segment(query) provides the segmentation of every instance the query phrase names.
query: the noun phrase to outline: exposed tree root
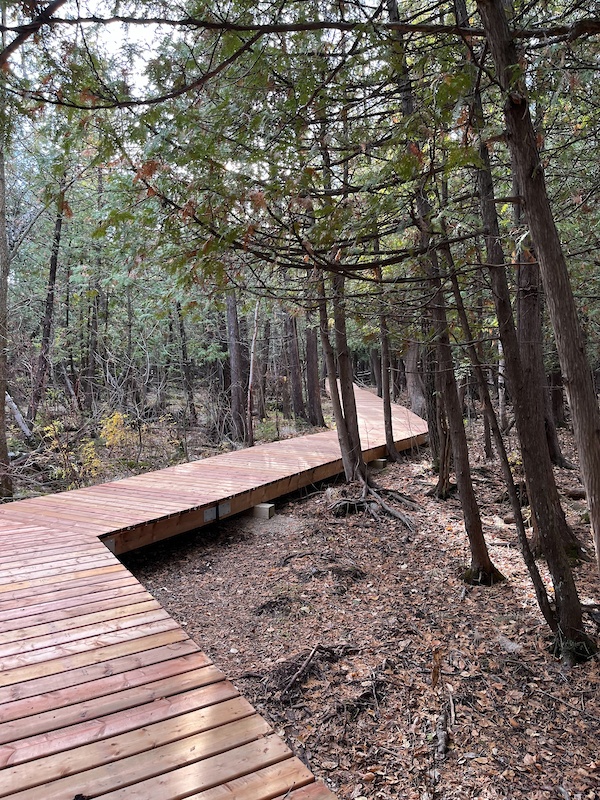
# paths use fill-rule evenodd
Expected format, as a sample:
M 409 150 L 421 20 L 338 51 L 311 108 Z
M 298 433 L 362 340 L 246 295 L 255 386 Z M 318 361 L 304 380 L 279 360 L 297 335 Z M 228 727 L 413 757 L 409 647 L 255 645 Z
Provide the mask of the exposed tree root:
M 381 496 L 384 492 L 389 497 L 402 503 L 413 510 L 418 510 L 417 504 L 398 493 L 385 491 L 380 489 L 376 490 L 366 482 L 363 482 L 362 495 L 359 497 L 343 498 L 336 501 L 329 506 L 334 516 L 339 517 L 346 516 L 363 511 L 369 513 L 375 520 L 380 520 L 380 511 L 386 515 L 399 520 L 409 531 L 414 532 L 415 527 L 408 515 L 390 505 Z
M 580 640 L 572 640 L 566 639 L 559 628 L 554 638 L 550 650 L 554 656 L 561 659 L 566 665 L 571 666 L 584 663 L 594 657 L 598 650 L 596 644 L 590 638 L 583 634 Z
M 469 585 L 476 585 L 489 587 L 504 581 L 505 577 L 499 570 L 492 566 L 492 570 L 488 572 L 470 567 L 464 572 L 462 577 L 463 581 Z

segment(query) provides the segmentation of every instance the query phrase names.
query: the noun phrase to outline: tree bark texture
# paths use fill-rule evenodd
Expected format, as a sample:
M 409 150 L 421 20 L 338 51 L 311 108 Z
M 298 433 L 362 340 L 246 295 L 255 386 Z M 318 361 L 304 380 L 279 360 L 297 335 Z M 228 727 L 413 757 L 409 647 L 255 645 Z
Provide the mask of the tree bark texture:
M 28 417 L 32 424 L 35 420 L 44 392 L 49 363 L 50 344 L 54 313 L 54 302 L 60 245 L 64 214 L 65 192 L 63 179 L 61 183 L 57 204 L 57 212 L 54 229 L 51 252 L 42 330 L 42 336 L 37 366 L 33 378 L 32 394 Z
M 226 294 L 227 328 L 229 349 L 231 420 L 231 432 L 235 440 L 239 442 L 245 442 L 245 424 L 244 381 L 238 314 L 237 309 L 237 301 L 235 290 L 231 289 Z
M 517 178 L 522 190 L 531 237 L 538 259 L 562 371 L 572 413 L 575 436 L 588 503 L 598 565 L 600 570 L 600 413 L 595 392 L 565 258 L 549 201 L 544 175 L 517 50 L 511 35 L 501 0 L 478 0 L 477 4 L 496 69 L 497 78 L 504 93 L 504 112 L 510 149 Z
M 185 326 L 185 322 L 180 302 L 176 302 L 176 307 L 180 340 L 181 364 L 181 368 L 184 390 L 186 395 L 189 417 L 192 425 L 197 425 L 197 413 L 194 398 L 194 390 L 192 372 L 188 353 L 187 334 Z
M 355 469 L 351 456 L 351 446 L 338 387 L 335 354 L 329 334 L 329 322 L 324 280 L 320 278 L 318 286 L 318 300 L 320 327 L 320 336 L 326 364 L 330 395 L 334 416 L 346 481 L 353 481 Z
M 491 561 L 485 540 L 477 502 L 473 488 L 469 461 L 468 448 L 455 375 L 447 322 L 444 295 L 441 282 L 434 276 L 433 281 L 437 293 L 431 301 L 436 335 L 436 345 L 444 404 L 446 410 L 456 478 L 471 554 L 471 564 L 466 577 L 469 583 L 490 585 L 499 581 L 501 577 Z
M 5 170 L 5 154 L 4 149 L 0 147 L 0 498 L 12 497 L 13 489 L 6 435 L 6 414 L 4 398 L 7 390 L 8 374 L 8 283 L 10 260 L 7 233 L 6 185 Z
M 296 317 L 286 313 L 284 321 L 284 327 L 288 360 L 291 402 L 294 416 L 301 419 L 306 419 L 307 416 L 303 397 L 302 374 L 298 337 L 297 324 Z
M 405 375 L 408 395 L 412 412 L 423 418 L 426 418 L 426 409 L 425 388 L 423 378 L 419 367 L 420 359 L 420 346 L 418 342 L 413 340 L 409 342 L 407 351 L 404 359 L 405 365 Z
M 517 246 L 517 312 L 518 334 L 522 364 L 527 381 L 535 381 L 539 386 L 538 390 L 542 397 L 544 412 L 545 433 L 551 461 L 557 466 L 564 467 L 571 466 L 562 454 L 554 422 L 544 366 L 543 345 L 543 303 L 539 267 L 532 251 L 525 243 Z M 514 220 L 517 227 L 523 223 L 521 204 L 517 202 L 514 207 Z M 513 195 L 518 198 L 521 193 L 516 179 L 513 185 Z
M 343 413 L 348 434 L 348 442 L 351 449 L 349 455 L 353 471 L 351 480 L 366 479 L 366 466 L 363 460 L 353 382 L 353 370 L 347 336 L 346 324 L 345 279 L 342 274 L 337 273 L 332 276 L 332 299 L 335 336 L 336 353 Z
M 311 425 L 318 427 L 324 427 L 325 423 L 322 410 L 321 397 L 319 374 L 319 358 L 317 332 L 310 318 L 307 318 L 305 335 L 306 341 L 306 367 L 307 389 L 307 401 L 308 419 Z

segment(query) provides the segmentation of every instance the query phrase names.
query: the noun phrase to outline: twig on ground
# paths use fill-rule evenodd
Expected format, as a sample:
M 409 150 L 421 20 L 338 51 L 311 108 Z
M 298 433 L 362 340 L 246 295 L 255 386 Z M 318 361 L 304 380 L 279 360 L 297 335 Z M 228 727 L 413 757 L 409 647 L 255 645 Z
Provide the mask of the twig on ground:
M 296 682 L 307 670 L 317 653 L 321 648 L 321 644 L 317 644 L 311 651 L 298 670 L 294 674 L 281 691 L 281 695 L 285 695 L 289 691 Z

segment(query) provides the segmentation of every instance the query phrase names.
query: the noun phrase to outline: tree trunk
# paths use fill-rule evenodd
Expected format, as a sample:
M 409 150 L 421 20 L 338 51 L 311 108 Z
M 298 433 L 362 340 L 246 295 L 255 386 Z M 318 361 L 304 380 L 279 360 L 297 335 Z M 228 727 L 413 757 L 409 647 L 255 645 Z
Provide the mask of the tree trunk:
M 381 386 L 381 394 L 383 402 L 384 422 L 387 455 L 393 461 L 399 461 L 399 456 L 395 442 L 393 428 L 393 418 L 391 404 L 391 363 L 389 341 L 389 332 L 387 319 L 384 313 L 380 313 L 380 320 L 381 372 L 380 382 Z
M 560 369 L 553 369 L 548 376 L 548 381 L 552 412 L 555 425 L 557 427 L 563 428 L 567 426 L 565 410 L 564 395 L 562 377 Z
M 187 336 L 181 304 L 177 300 L 176 307 L 180 340 L 181 363 L 181 367 L 184 390 L 187 398 L 187 406 L 191 424 L 195 426 L 198 422 L 197 413 L 195 406 L 193 381 L 191 367 L 188 354 Z
M 308 418 L 311 425 L 317 427 L 324 427 L 325 423 L 322 410 L 320 385 L 319 376 L 319 360 L 317 334 L 309 313 L 306 324 L 306 365 Z
M 527 382 L 535 381 L 543 401 L 545 433 L 551 461 L 557 466 L 565 468 L 571 466 L 562 454 L 552 414 L 550 399 L 545 377 L 543 351 L 542 303 L 539 268 L 533 253 L 527 246 L 520 245 L 517 249 L 517 307 L 518 335 L 522 364 Z M 515 225 L 521 225 L 521 210 L 520 203 L 516 203 L 514 213 Z M 520 197 L 520 191 L 516 181 L 513 187 L 513 196 Z
M 307 419 L 303 396 L 302 385 L 302 371 L 300 358 L 296 318 L 291 315 L 286 313 L 284 323 L 284 328 L 286 340 L 286 349 L 288 356 L 288 361 L 290 385 L 290 391 L 292 407 L 292 412 L 296 418 Z
M 375 386 L 377 395 L 379 398 L 383 398 L 382 375 L 382 354 L 379 348 L 371 348 L 369 356 L 370 361 L 371 381 Z
M 456 274 L 453 270 L 451 277 L 453 292 L 460 321 L 462 325 L 468 353 L 475 371 L 484 408 L 489 427 L 494 439 L 514 516 L 518 540 L 524 560 L 530 574 L 540 609 L 550 628 L 556 634 L 559 629 L 559 621 L 555 612 L 552 608 L 546 589 L 528 542 L 523 519 L 520 500 L 514 481 L 510 464 L 499 423 L 494 410 L 484 372 L 477 348 L 472 344 L 473 338 L 461 294 Z
M 63 176 L 57 202 L 57 213 L 55 222 L 50 261 L 40 350 L 37 367 L 34 374 L 33 381 L 31 402 L 28 413 L 28 417 L 31 423 L 34 423 L 43 396 L 49 364 L 49 357 L 51 336 L 54 312 L 54 300 L 61 236 L 64 214 L 65 192 L 65 180 Z
M 392 393 L 394 401 L 398 401 L 403 391 L 406 391 L 406 376 L 404 359 L 397 356 L 393 358 L 392 379 Z
M 7 390 L 8 373 L 8 283 L 10 264 L 10 257 L 7 234 L 6 184 L 5 173 L 5 152 L 3 146 L 0 146 L 0 499 L 12 497 L 13 488 L 6 434 L 6 414 L 4 398 Z
M 5 400 L 10 409 L 11 410 L 16 422 L 26 439 L 30 439 L 33 435 L 20 410 L 7 390 L 5 393 Z
M 485 540 L 477 502 L 472 483 L 466 436 L 456 380 L 447 323 L 444 294 L 440 280 L 434 275 L 433 282 L 437 293 L 432 301 L 432 306 L 436 336 L 436 343 L 444 402 L 446 411 L 454 461 L 454 467 L 466 531 L 469 541 L 471 556 L 471 564 L 464 577 L 467 583 L 489 585 L 502 581 L 503 577 L 491 561 Z
M 502 336 L 501 334 L 498 343 L 498 397 L 499 423 L 502 431 L 507 432 L 509 428 L 507 410 L 505 356 L 502 341 Z
M 355 466 L 352 460 L 351 446 L 338 387 L 335 354 L 329 334 L 329 320 L 324 280 L 321 276 L 318 286 L 318 301 L 320 325 L 320 336 L 326 364 L 330 395 L 344 470 L 346 481 L 354 480 Z
M 256 353 L 258 333 L 258 325 L 260 305 L 260 299 L 258 299 L 255 305 L 254 320 L 251 344 L 249 352 L 249 370 L 247 394 L 246 407 L 246 419 L 247 441 L 249 447 L 254 446 L 253 404 L 253 394 L 256 368 Z
M 271 323 L 269 318 L 265 319 L 259 352 L 259 364 L 257 368 L 258 377 L 256 382 L 257 386 L 257 401 L 256 412 L 259 419 L 265 419 L 267 416 L 267 407 L 266 403 L 267 395 L 267 381 L 271 332 Z
M 231 432 L 236 442 L 244 442 L 246 437 L 245 424 L 244 389 L 243 369 L 239 325 L 237 310 L 237 301 L 234 288 L 227 292 L 226 299 L 228 340 L 229 346 L 231 413 Z
M 464 577 L 468 582 L 490 585 L 503 578 L 491 561 L 484 536 L 479 511 L 472 484 L 465 430 L 457 389 L 447 323 L 444 294 L 441 282 L 436 249 L 432 250 L 423 260 L 423 266 L 435 293 L 430 303 L 432 313 L 441 381 L 448 421 L 456 477 L 471 554 L 471 565 Z M 396 55 L 398 60 L 397 77 L 401 95 L 403 116 L 411 119 L 415 110 L 415 103 L 402 40 L 398 34 L 396 40 Z M 431 236 L 431 209 L 423 184 L 417 190 L 415 198 L 418 217 L 417 222 L 420 232 L 420 243 L 425 252 Z M 400 17 L 397 0 L 386 0 L 391 22 L 398 22 Z
M 494 194 L 488 150 L 482 141 L 479 152 L 483 165 L 478 174 L 483 223 L 486 230 L 486 250 L 496 311 L 506 359 L 507 374 L 520 441 L 524 466 L 532 508 L 553 582 L 560 630 L 556 640 L 557 649 L 568 659 L 589 652 L 590 644 L 584 633 L 581 607 L 564 545 L 569 532 L 557 493 L 543 427 L 543 401 L 524 381 L 504 265 L 504 258 L 495 206 Z M 492 27 L 491 46 L 499 11 L 508 35 L 508 28 L 502 12 L 493 2 L 477 2 L 487 31 Z M 481 113 L 478 109 L 477 117 L 481 120 Z M 491 10 L 493 20 L 487 17 Z M 498 49 L 494 43 L 493 53 Z
M 336 272 L 332 277 L 332 298 L 336 351 L 341 397 L 345 423 L 348 433 L 348 440 L 350 447 L 350 459 L 353 466 L 352 480 L 362 479 L 366 480 L 366 466 L 363 460 L 354 390 L 352 362 L 350 356 L 346 327 L 345 282 L 344 276 Z
M 481 16 L 500 85 L 505 95 L 504 113 L 515 172 L 522 190 L 531 237 L 539 261 L 549 312 L 572 414 L 575 436 L 588 503 L 598 565 L 600 570 L 600 416 L 590 368 L 586 355 L 584 338 L 580 324 L 564 255 L 550 205 L 534 129 L 530 115 L 525 84 L 519 65 L 518 53 L 510 32 L 501 0 L 478 0 L 477 6 Z M 568 639 L 582 632 L 578 612 L 574 609 L 563 635 Z M 562 585 L 556 588 L 562 592 Z
M 410 341 L 404 358 L 406 383 L 412 412 L 423 418 L 427 417 L 426 410 L 425 388 L 422 375 L 419 369 L 420 344 L 416 341 Z

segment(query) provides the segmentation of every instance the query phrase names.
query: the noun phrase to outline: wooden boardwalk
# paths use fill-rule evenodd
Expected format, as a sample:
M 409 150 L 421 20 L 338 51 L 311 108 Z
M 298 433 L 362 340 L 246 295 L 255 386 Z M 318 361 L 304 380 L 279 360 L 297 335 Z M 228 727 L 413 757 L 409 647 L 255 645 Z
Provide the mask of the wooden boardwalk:
M 305 767 L 210 660 L 114 555 L 204 525 L 341 472 L 336 432 L 327 432 L 231 453 L 108 484 L 7 504 L 0 511 L 0 797 L 15 800 L 162 800 L 189 798 L 196 800 L 326 800 L 334 796 Z M 383 423 L 379 399 L 357 389 L 366 460 L 383 456 Z M 395 436 L 400 450 L 424 440 L 427 431 L 422 420 L 395 406 Z

